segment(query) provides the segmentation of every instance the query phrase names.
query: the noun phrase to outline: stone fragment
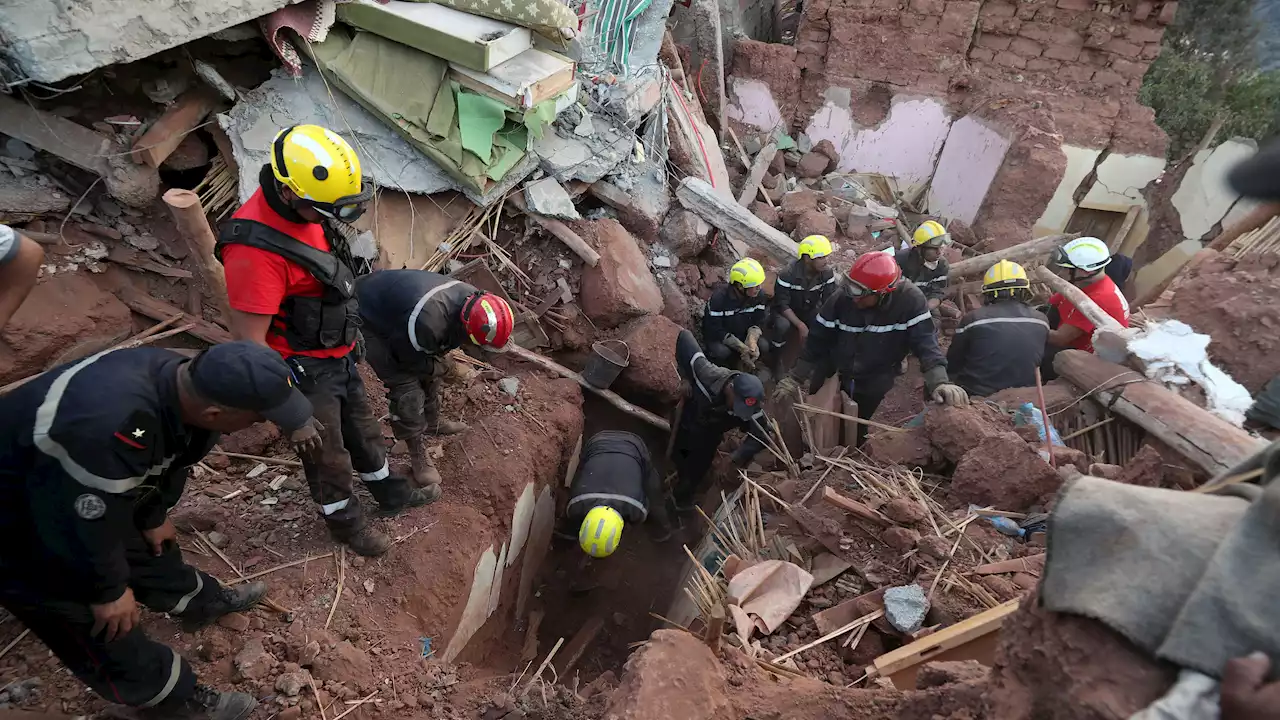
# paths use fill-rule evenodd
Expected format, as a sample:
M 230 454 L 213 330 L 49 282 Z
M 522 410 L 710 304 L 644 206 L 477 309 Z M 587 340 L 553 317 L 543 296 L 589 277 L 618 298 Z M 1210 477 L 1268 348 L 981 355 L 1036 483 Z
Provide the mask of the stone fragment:
M 908 634 L 918 631 L 922 626 L 930 606 L 923 587 L 914 584 L 889 588 L 884 594 L 885 615 L 889 622 L 896 630 Z

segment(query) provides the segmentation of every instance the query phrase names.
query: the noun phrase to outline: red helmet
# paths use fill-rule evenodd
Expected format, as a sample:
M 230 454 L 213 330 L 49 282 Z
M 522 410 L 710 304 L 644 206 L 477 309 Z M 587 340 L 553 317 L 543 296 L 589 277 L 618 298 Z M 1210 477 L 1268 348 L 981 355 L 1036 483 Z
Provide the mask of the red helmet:
M 461 314 L 468 336 L 473 343 L 497 350 L 503 349 L 509 340 L 514 327 L 514 315 L 508 303 L 499 296 L 485 292 L 477 292 L 470 297 L 464 306 Z
M 882 252 L 868 252 L 857 258 L 848 271 L 848 278 L 852 283 L 854 294 L 868 292 L 879 295 L 887 294 L 896 288 L 901 279 L 902 273 L 894 257 Z

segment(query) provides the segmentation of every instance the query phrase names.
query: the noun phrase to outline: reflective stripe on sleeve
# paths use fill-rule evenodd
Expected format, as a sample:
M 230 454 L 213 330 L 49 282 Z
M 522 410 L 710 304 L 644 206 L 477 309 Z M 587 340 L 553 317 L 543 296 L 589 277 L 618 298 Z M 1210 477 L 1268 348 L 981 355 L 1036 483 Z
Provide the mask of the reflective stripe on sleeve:
M 407 326 L 408 336 L 413 347 L 420 352 L 424 351 L 418 341 L 416 330 L 416 322 L 423 308 L 428 300 L 438 293 L 461 282 L 457 280 L 452 280 L 435 287 L 430 290 L 421 297 L 415 305 L 409 316 Z
M 1020 317 L 1009 317 L 1011 318 L 997 317 L 978 320 L 956 329 L 956 334 L 960 334 L 971 328 L 984 325 L 1003 323 L 1037 324 L 1049 329 L 1047 321 L 1038 318 Z

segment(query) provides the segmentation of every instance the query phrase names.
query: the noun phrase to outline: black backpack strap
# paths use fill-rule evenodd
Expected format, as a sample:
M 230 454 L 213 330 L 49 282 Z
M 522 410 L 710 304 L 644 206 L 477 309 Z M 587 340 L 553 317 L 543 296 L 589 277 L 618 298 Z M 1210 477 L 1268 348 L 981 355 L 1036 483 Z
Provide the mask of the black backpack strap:
M 216 257 L 221 260 L 222 248 L 229 244 L 240 244 L 268 251 L 295 263 L 313 275 L 321 284 L 334 291 L 344 300 L 352 297 L 354 293 L 354 274 L 337 256 L 310 246 L 261 222 L 245 219 L 232 219 L 221 228 L 215 250 Z

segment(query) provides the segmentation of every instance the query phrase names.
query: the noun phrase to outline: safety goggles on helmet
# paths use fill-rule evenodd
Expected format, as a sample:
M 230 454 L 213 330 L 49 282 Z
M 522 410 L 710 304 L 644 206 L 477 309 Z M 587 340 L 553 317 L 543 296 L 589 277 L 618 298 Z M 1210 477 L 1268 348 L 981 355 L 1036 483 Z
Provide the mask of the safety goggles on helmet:
M 368 202 L 373 198 L 374 192 L 372 187 L 364 187 L 361 192 L 355 195 L 340 198 L 331 204 L 302 198 L 298 199 L 326 217 L 348 223 L 358 220 L 366 211 Z
M 950 245 L 952 242 L 951 237 L 948 233 L 928 239 L 916 246 L 918 247 L 927 248 L 941 248 Z

